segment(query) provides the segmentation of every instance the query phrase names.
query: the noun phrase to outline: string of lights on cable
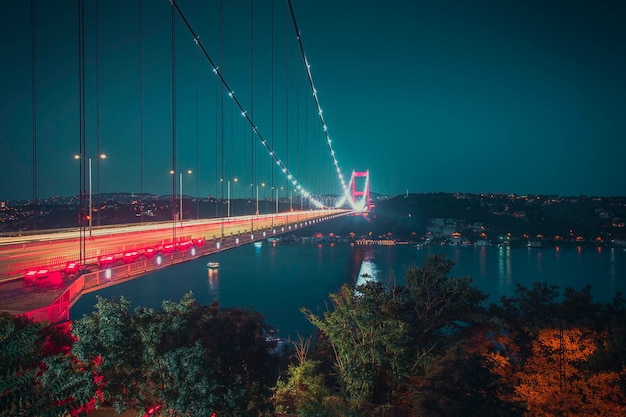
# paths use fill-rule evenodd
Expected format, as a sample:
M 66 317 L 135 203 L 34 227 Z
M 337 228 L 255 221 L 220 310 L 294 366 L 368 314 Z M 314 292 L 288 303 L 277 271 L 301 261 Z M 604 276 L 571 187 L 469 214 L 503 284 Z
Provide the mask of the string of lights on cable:
M 186 17 L 182 12 L 175 0 L 169 0 L 172 5 L 192 36 L 195 43 L 207 60 L 211 66 L 214 74 L 218 77 L 223 86 L 228 93 L 229 97 L 239 110 L 245 119 L 268 152 L 270 157 L 274 160 L 287 179 L 297 190 L 317 208 L 323 208 L 324 204 L 313 196 L 310 192 L 303 187 L 289 170 L 285 163 L 277 156 L 271 146 L 263 136 L 256 125 L 231 88 L 217 66 L 193 29 Z M 337 167 L 337 164 L 333 153 L 333 159 Z
M 327 125 L 324 119 L 323 113 L 313 79 L 310 65 L 305 53 L 300 31 L 298 27 L 291 1 L 292 0 L 287 0 L 293 24 L 302 58 L 303 60 L 309 83 L 320 120 L 325 137 L 339 180 L 340 180 L 345 199 L 350 202 L 351 206 L 355 207 L 355 204 L 350 193 L 349 188 L 346 184 L 333 148 Z

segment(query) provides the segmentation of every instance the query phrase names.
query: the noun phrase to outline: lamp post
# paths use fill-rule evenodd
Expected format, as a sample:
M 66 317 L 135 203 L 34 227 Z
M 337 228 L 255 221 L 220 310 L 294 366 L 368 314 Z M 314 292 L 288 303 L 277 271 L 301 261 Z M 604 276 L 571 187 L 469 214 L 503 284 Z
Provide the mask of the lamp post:
M 279 190 L 281 190 L 285 188 L 282 186 L 280 187 L 276 187 L 276 213 L 280 212 L 279 211 Z
M 262 182 L 261 185 L 263 192 L 262 200 L 266 200 L 265 193 L 265 186 L 266 186 L 265 182 Z M 258 215 L 260 213 L 258 207 L 258 192 L 257 194 L 257 209 Z M 266 207 L 266 212 L 268 211 L 267 208 L 267 204 Z
M 179 220 L 182 228 L 183 220 L 183 174 L 182 170 L 179 174 L 180 178 L 179 193 L 180 197 L 179 198 Z M 189 169 L 185 172 L 190 175 L 193 171 Z M 170 170 L 170 174 L 174 175 L 175 171 L 174 170 Z
M 89 214 L 88 218 L 89 222 L 89 236 L 92 237 L 92 217 L 93 211 L 92 202 L 93 198 L 92 187 L 92 157 L 88 157 L 88 167 L 89 173 L 88 171 L 89 191 Z M 106 154 L 102 153 L 96 156 L 100 159 L 105 159 L 107 158 Z M 75 154 L 73 159 L 78 160 L 82 158 L 79 154 Z
M 228 180 L 227 183 L 227 217 L 230 218 L 231 209 L 230 192 L 230 180 Z M 234 178 L 233 181 L 234 182 L 238 182 L 238 178 Z

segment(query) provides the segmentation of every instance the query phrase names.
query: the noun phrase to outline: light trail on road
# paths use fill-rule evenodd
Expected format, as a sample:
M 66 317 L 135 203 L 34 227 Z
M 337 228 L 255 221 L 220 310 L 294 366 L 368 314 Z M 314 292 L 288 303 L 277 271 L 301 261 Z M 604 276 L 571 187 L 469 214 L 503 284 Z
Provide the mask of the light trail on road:
M 85 243 L 86 251 L 85 264 L 97 264 L 99 256 L 113 255 L 120 260 L 126 251 L 151 249 L 163 250 L 165 245 L 201 239 L 211 243 L 227 237 L 249 234 L 271 229 L 272 233 L 281 234 L 289 230 L 290 225 L 296 224 L 303 228 L 313 221 L 330 216 L 345 214 L 348 210 L 314 210 L 286 212 L 275 214 L 253 215 L 202 220 L 191 220 L 180 222 L 169 222 L 116 226 L 94 229 L 91 237 L 87 237 Z M 75 262 L 79 260 L 79 230 L 35 235 L 0 238 L 0 280 L 6 279 L 30 268 L 47 267 L 53 269 L 58 269 L 67 262 Z

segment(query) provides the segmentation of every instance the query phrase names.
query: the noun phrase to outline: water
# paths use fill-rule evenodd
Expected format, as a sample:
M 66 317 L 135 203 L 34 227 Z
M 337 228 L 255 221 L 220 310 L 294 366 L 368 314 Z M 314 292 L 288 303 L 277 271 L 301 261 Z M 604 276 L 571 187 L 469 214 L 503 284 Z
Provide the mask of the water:
M 310 334 L 315 330 L 299 311 L 303 306 L 321 315 L 329 302 L 328 294 L 335 291 L 344 283 L 354 284 L 358 275 L 363 261 L 368 261 L 367 266 L 380 281 L 402 283 L 406 268 L 422 264 L 428 254 L 441 254 L 455 263 L 451 277 L 471 276 L 478 288 L 489 295 L 488 302 L 497 302 L 502 295 L 512 295 L 517 282 L 528 287 L 535 281 L 545 281 L 562 289 L 569 286 L 579 290 L 591 282 L 594 301 L 608 302 L 617 290 L 626 293 L 626 251 L 618 248 L 533 248 L 459 247 L 433 246 L 417 249 L 412 245 L 352 247 L 347 244 L 325 245 L 273 245 L 265 243 L 260 248 L 250 244 L 185 263 L 166 268 L 137 279 L 82 296 L 70 311 L 71 318 L 75 319 L 92 311 L 97 295 L 107 298 L 125 296 L 136 306 L 159 308 L 163 299 L 178 301 L 185 293 L 192 291 L 197 301 L 204 305 L 217 299 L 222 307 L 240 306 L 252 308 L 266 315 L 269 324 L 278 329 L 281 337 Z M 208 261 L 220 261 L 219 270 L 210 270 L 205 267 Z

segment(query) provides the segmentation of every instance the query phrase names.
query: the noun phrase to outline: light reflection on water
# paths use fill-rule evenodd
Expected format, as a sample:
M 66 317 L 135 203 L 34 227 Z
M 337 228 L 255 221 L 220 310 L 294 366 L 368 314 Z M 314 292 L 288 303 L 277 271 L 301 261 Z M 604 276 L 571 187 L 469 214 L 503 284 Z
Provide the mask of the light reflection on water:
M 487 248 L 483 246 L 484 247 L 480 247 L 479 256 L 479 268 L 480 276 L 486 276 L 486 250 Z
M 214 299 L 218 298 L 219 294 L 219 269 L 207 268 L 208 274 L 208 291 L 209 295 L 213 295 Z
M 471 276 L 476 286 L 489 295 L 488 302 L 497 302 L 502 295 L 512 295 L 517 282 L 529 288 L 535 281 L 545 281 L 563 288 L 567 286 L 579 289 L 589 282 L 593 284 L 592 293 L 597 301 L 608 302 L 616 290 L 626 290 L 626 250 L 607 248 L 599 251 L 595 248 L 559 248 L 463 247 L 429 246 L 418 249 L 410 245 L 385 246 L 313 245 L 273 245 L 265 242 L 260 249 L 250 244 L 185 263 L 162 269 L 146 276 L 82 296 L 71 310 L 71 317 L 75 319 L 92 310 L 96 293 L 106 298 L 125 296 L 135 305 L 158 308 L 164 299 L 179 300 L 187 292 L 192 291 L 197 301 L 205 306 L 217 298 L 222 307 L 236 306 L 253 308 L 266 315 L 269 324 L 279 329 L 282 338 L 299 332 L 307 335 L 314 330 L 299 311 L 301 307 L 309 308 L 318 314 L 323 314 L 328 304 L 328 294 L 336 291 L 344 283 L 355 285 L 363 261 L 368 262 L 375 276 L 383 283 L 393 283 L 389 277 L 395 278 L 398 284 L 403 284 L 406 268 L 422 264 L 429 254 L 441 254 L 455 262 L 451 273 L 452 277 Z M 207 270 L 206 264 L 208 260 L 220 262 L 220 269 Z
M 511 284 L 512 278 L 511 251 L 511 247 L 507 245 L 505 246 L 501 246 L 498 248 L 498 296 L 503 295 L 506 291 L 507 287 Z M 487 278 L 487 274 L 481 274 L 481 278 Z M 489 251 L 484 251 L 486 257 L 488 252 Z
M 610 278 L 613 283 L 617 277 L 616 276 L 616 257 L 615 255 L 616 249 L 611 247 L 610 252 L 609 275 Z

